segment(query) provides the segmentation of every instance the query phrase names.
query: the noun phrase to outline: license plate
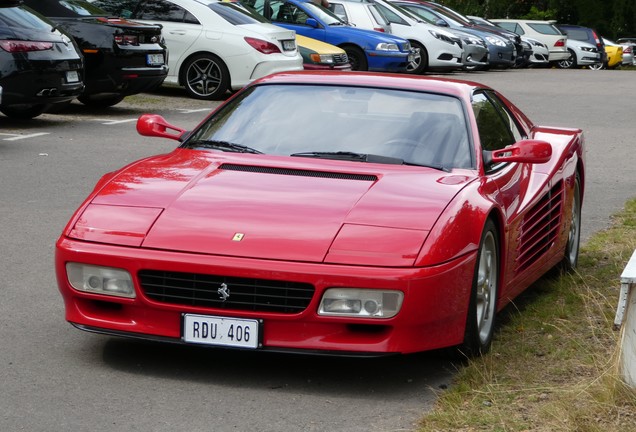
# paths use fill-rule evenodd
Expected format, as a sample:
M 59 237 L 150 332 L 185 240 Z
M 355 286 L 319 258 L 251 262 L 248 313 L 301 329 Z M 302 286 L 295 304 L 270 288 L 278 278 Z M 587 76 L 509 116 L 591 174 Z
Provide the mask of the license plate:
M 283 49 L 286 51 L 292 51 L 296 49 L 296 45 L 294 40 L 283 40 L 282 43 Z
M 164 55 L 162 54 L 147 54 L 147 65 L 151 66 L 158 65 L 163 65 L 164 63 Z
M 183 339 L 185 342 L 217 346 L 236 347 L 254 349 L 259 347 L 259 320 L 241 319 L 203 315 L 185 314 L 183 324 Z
M 77 71 L 67 71 L 66 74 L 66 82 L 71 83 L 75 82 L 79 82 L 79 75 Z

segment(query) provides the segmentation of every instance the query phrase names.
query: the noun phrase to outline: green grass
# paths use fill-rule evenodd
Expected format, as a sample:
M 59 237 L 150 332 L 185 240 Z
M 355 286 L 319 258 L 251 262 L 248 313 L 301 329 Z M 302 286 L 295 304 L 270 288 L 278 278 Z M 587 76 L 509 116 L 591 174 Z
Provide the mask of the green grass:
M 636 390 L 626 386 L 621 379 L 618 366 L 620 332 L 613 327 L 620 286 L 620 275 L 636 247 L 636 199 L 626 203 L 624 211 L 614 216 L 611 228 L 597 234 L 582 248 L 577 272 L 569 274 L 552 273 L 538 282 L 499 315 L 500 324 L 490 353 L 460 366 L 453 385 L 441 393 L 434 411 L 422 419 L 419 431 L 482 431 L 505 432 L 540 431 L 621 432 L 636 431 Z

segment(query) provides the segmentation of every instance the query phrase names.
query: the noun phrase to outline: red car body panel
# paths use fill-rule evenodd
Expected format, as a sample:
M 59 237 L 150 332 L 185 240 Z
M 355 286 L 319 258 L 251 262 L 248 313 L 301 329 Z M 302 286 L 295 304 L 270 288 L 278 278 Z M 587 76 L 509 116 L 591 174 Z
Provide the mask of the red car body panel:
M 552 158 L 545 164 L 514 163 L 500 171 L 485 176 L 477 126 L 470 106 L 471 92 L 481 84 L 419 77 L 331 72 L 273 75 L 252 85 L 313 83 L 398 88 L 452 95 L 464 101 L 477 162 L 476 169 L 456 169 L 446 172 L 421 167 L 178 149 L 168 154 L 147 158 L 104 177 L 70 221 L 56 245 L 56 266 L 59 289 L 65 301 L 67 320 L 80 328 L 105 333 L 180 342 L 183 313 L 262 319 L 261 349 L 375 354 L 416 352 L 455 345 L 463 340 L 478 247 L 486 219 L 493 218 L 500 232 L 501 261 L 498 310 L 562 259 L 568 235 L 575 176 L 584 181 L 584 144 L 581 130 L 537 127 L 506 99 L 501 97 L 529 138 L 546 141 L 552 145 Z M 139 272 L 144 269 L 306 283 L 315 287 L 309 305 L 297 314 L 226 309 L 157 302 L 140 289 Z M 323 292 L 334 287 L 401 290 L 405 296 L 398 315 L 383 319 L 318 315 L 318 308 Z M 126 269 L 133 277 L 137 297 L 130 299 L 78 291 L 68 283 L 65 266 L 69 261 Z M 274 169 L 313 171 L 374 176 L 375 181 L 346 181 L 330 178 L 278 176 L 225 168 L 234 165 Z M 533 230 L 550 231 L 546 245 L 532 235 Z M 232 241 L 235 234 L 245 235 L 242 241 Z

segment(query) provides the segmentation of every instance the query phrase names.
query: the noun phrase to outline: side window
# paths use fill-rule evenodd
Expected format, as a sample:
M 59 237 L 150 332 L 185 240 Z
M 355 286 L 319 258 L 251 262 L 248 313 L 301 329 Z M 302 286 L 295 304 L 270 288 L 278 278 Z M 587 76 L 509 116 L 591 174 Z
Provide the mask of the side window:
M 473 99 L 472 106 L 475 116 L 479 133 L 482 149 L 491 151 L 501 149 L 513 144 L 522 138 L 522 137 L 513 119 L 494 94 L 487 95 L 486 92 L 478 92 L 473 95 Z
M 330 3 L 329 9 L 337 16 L 343 20 L 348 22 L 348 19 L 345 8 L 342 4 Z
M 408 23 L 394 12 L 390 9 L 383 5 L 379 4 L 376 3 L 376 7 L 380 10 L 381 14 L 391 23 L 399 24 L 404 25 L 408 25 Z
M 196 24 L 198 21 L 190 14 L 188 21 L 186 21 L 186 15 L 188 15 L 187 11 L 179 6 L 162 0 L 156 0 L 158 1 L 146 2 L 141 6 L 136 15 L 135 18 L 139 19 L 159 21 L 178 22 L 192 22 L 193 17 Z
M 284 2 L 280 7 L 277 14 L 274 18 L 273 21 L 281 22 L 285 23 L 296 24 L 304 25 L 308 17 L 308 15 L 301 9 L 295 5 L 288 2 Z

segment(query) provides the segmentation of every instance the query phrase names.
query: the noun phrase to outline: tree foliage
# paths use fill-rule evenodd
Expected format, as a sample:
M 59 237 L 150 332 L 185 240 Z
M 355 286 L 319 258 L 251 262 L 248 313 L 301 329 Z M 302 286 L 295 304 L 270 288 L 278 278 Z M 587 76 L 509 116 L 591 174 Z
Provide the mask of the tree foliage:
M 555 20 L 560 23 L 567 24 L 576 24 L 594 28 L 603 36 L 610 39 L 628 36 L 636 37 L 636 2 L 631 0 L 493 0 L 437 0 L 441 3 L 465 15 L 474 15 L 486 18 L 514 18 L 548 20 Z

